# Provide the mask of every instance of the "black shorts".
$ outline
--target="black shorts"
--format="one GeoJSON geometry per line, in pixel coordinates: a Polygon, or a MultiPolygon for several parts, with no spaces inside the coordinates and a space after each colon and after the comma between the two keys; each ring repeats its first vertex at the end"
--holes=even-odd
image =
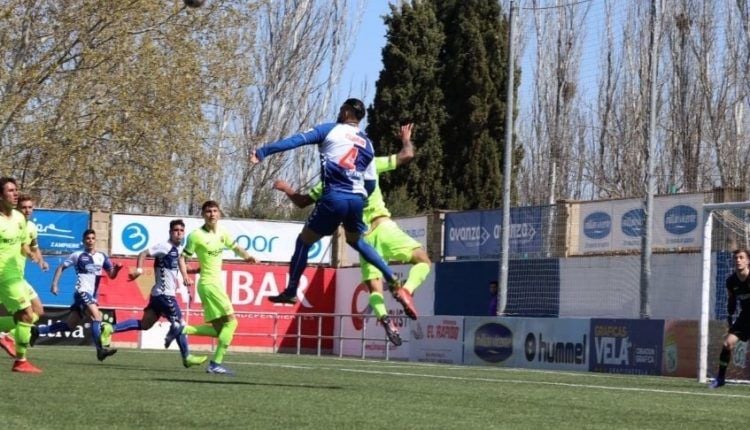
{"type": "Polygon", "coordinates": [[[738,337],[741,341],[745,342],[750,339],[750,313],[740,312],[740,313],[736,321],[734,322],[728,332],[738,337]]]}

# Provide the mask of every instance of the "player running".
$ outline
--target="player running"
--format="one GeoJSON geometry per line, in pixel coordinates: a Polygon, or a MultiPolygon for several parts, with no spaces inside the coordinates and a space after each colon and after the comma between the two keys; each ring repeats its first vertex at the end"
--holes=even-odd
{"type": "MultiPolygon", "coordinates": [[[[155,283],[152,288],[148,305],[144,308],[141,320],[131,319],[118,323],[114,326],[105,322],[102,327],[102,347],[109,348],[112,334],[122,332],[134,330],[149,330],[162,316],[170,322],[170,332],[176,332],[169,337],[176,339],[182,358],[183,366],[187,368],[204,363],[208,357],[191,355],[189,351],[187,336],[181,333],[185,324],[180,307],[176,299],[176,292],[179,287],[181,274],[185,286],[189,288],[193,285],[188,275],[189,272],[183,261],[179,257],[183,249],[183,239],[185,235],[185,224],[181,219],[171,220],[169,227],[169,241],[158,243],[138,253],[136,269],[128,275],[132,282],[143,273],[143,265],[147,256],[154,258],[154,267],[155,283]]],[[[165,343],[165,347],[169,348],[169,343],[165,343]]]]}
{"type": "Polygon", "coordinates": [[[57,295],[59,290],[58,283],[63,271],[72,266],[75,270],[77,278],[75,287],[73,303],[70,307],[71,311],[66,321],[60,321],[50,325],[40,325],[32,330],[32,346],[40,335],[47,335],[70,330],[87,318],[91,319],[92,338],[97,352],[97,359],[101,361],[116,353],[118,349],[104,348],[101,343],[101,335],[102,315],[99,309],[97,300],[100,281],[104,271],[113,280],[122,268],[120,263],[112,263],[105,253],[95,250],[96,234],[94,230],[88,229],[83,232],[84,250],[74,252],[56,268],[52,282],[51,289],[52,294],[57,295]]]}

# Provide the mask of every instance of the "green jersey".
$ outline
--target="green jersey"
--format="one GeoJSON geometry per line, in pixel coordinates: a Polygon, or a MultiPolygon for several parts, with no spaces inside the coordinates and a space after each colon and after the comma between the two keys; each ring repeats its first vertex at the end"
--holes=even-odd
{"type": "Polygon", "coordinates": [[[16,210],[12,210],[11,215],[7,217],[0,215],[0,281],[19,279],[23,279],[23,268],[25,264],[25,257],[22,251],[22,245],[31,243],[30,242],[26,219],[22,213],[16,210]]]}
{"type": "Polygon", "coordinates": [[[200,265],[200,275],[199,284],[212,284],[218,286],[223,286],[221,274],[222,264],[222,254],[225,249],[232,249],[233,242],[229,233],[226,229],[218,226],[216,232],[209,232],[204,225],[199,229],[192,231],[188,236],[186,245],[182,253],[188,257],[197,255],[200,265]]]}
{"type": "MultiPolygon", "coordinates": [[[[381,190],[379,186],[379,181],[377,181],[374,191],[369,196],[366,205],[363,210],[363,221],[369,226],[374,219],[383,216],[388,217],[392,216],[386,207],[381,190]]],[[[374,160],[377,174],[388,171],[395,170],[397,166],[397,156],[393,154],[394,155],[377,157],[374,160]]],[[[315,201],[319,200],[322,194],[322,183],[318,183],[309,192],[310,197],[315,201]]]]}

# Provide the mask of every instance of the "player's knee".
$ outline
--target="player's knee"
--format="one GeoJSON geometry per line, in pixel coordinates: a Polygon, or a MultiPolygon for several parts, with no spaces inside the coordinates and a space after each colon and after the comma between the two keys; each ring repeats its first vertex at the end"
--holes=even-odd
{"type": "Polygon", "coordinates": [[[424,250],[423,248],[419,248],[414,251],[412,255],[412,263],[415,264],[420,263],[424,263],[429,265],[433,264],[432,263],[428,255],[424,250]]]}
{"type": "Polygon", "coordinates": [[[730,350],[728,351],[732,351],[735,347],[738,339],[734,336],[733,335],[729,335],[725,340],[724,344],[724,348],[730,350]]]}

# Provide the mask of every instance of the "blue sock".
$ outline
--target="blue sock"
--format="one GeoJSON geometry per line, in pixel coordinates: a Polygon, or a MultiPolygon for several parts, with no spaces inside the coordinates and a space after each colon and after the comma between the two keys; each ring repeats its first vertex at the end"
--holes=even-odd
{"type": "Polygon", "coordinates": [[[120,323],[117,323],[114,327],[114,333],[129,331],[136,330],[142,330],[141,324],[141,320],[130,319],[120,323]]]}
{"type": "Polygon", "coordinates": [[[311,245],[304,243],[298,236],[295,246],[295,250],[290,263],[289,274],[289,282],[285,292],[286,294],[296,296],[299,281],[303,272],[307,265],[308,255],[311,245]]]}
{"type": "Polygon", "coordinates": [[[64,321],[59,321],[50,325],[42,325],[38,326],[38,333],[41,335],[46,335],[51,333],[55,333],[65,331],[71,331],[69,325],[64,321]]]}
{"type": "Polygon", "coordinates": [[[383,273],[385,279],[389,282],[394,281],[394,276],[387,264],[372,246],[368,244],[360,237],[358,241],[354,244],[350,244],[350,246],[359,252],[362,257],[368,262],[374,266],[383,273]]]}
{"type": "Polygon", "coordinates": [[[92,321],[91,326],[93,340],[97,350],[98,350],[102,349],[101,340],[100,341],[101,331],[101,321],[92,321]]]}
{"type": "MultiPolygon", "coordinates": [[[[187,337],[185,334],[180,334],[177,338],[176,340],[178,344],[182,358],[185,359],[189,355],[189,351],[187,337]]],[[[180,326],[180,330],[182,329],[180,326]]]]}

